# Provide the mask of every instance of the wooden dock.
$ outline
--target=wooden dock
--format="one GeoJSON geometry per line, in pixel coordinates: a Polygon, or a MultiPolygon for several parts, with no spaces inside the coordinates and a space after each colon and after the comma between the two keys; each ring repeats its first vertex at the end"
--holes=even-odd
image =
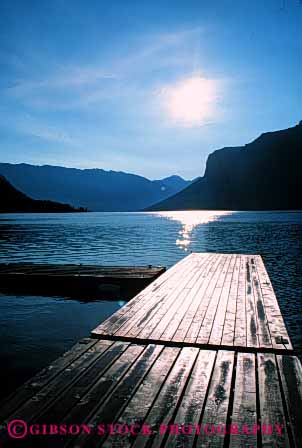
{"type": "Polygon", "coordinates": [[[238,347],[257,350],[261,349],[265,350],[278,349],[291,350],[292,346],[270,281],[261,257],[257,255],[228,255],[227,254],[191,254],[175,265],[127,304],[93,331],[92,336],[112,339],[161,343],[174,343],[180,346],[191,344],[201,346],[214,346],[218,348],[238,347]]]}
{"type": "Polygon", "coordinates": [[[83,340],[4,401],[0,407],[0,421],[3,425],[0,435],[0,448],[15,446],[59,448],[137,447],[264,448],[300,448],[302,439],[302,371],[301,364],[291,345],[272,286],[260,256],[211,254],[191,254],[159,277],[126,305],[92,332],[92,337],[83,340]],[[28,434],[22,439],[13,439],[9,434],[10,421],[25,420],[28,429],[32,423],[47,432],[54,425],[66,424],[60,434],[36,435],[28,434]]]}
{"type": "Polygon", "coordinates": [[[11,263],[7,264],[0,264],[0,287],[13,292],[20,292],[45,295],[67,295],[71,297],[80,297],[82,300],[94,298],[116,299],[117,295],[126,300],[130,299],[144,288],[165,271],[165,267],[149,266],[119,266],[80,265],[72,264],[68,265],[52,264],[11,263]]]}

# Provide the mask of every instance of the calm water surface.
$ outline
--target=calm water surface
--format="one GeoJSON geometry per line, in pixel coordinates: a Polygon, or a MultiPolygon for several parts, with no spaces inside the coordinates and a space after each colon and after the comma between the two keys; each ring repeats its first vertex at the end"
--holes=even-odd
{"type": "MultiPolygon", "coordinates": [[[[136,213],[41,214],[20,214],[0,215],[0,262],[25,262],[70,263],[124,265],[163,265],[169,267],[191,252],[253,253],[261,254],[273,283],[290,336],[296,347],[301,347],[302,339],[302,213],[266,212],[215,212],[194,211],[188,212],[136,213]]],[[[83,296],[83,302],[61,298],[33,297],[19,297],[1,294],[0,299],[0,361],[1,369],[0,380],[11,378],[4,390],[0,391],[3,395],[14,388],[62,353],[82,337],[88,336],[90,330],[121,306],[122,302],[112,302],[98,301],[87,303],[83,296]]]]}

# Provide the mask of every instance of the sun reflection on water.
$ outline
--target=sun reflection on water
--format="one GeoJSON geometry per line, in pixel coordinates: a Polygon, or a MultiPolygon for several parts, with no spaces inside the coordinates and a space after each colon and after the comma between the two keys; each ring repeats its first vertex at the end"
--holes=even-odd
{"type": "Polygon", "coordinates": [[[194,210],[192,211],[166,211],[151,213],[157,216],[171,220],[180,222],[183,228],[178,232],[180,236],[176,240],[176,245],[183,249],[187,252],[188,247],[191,243],[192,232],[194,228],[200,225],[215,221],[222,216],[228,215],[234,213],[231,211],[217,211],[219,210],[211,211],[194,210]]]}

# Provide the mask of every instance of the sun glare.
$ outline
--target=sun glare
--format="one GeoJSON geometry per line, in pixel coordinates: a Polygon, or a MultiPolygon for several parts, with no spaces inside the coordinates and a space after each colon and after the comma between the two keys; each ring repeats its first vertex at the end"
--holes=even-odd
{"type": "Polygon", "coordinates": [[[171,86],[164,87],[161,91],[161,96],[163,100],[163,104],[167,111],[170,119],[177,124],[190,127],[200,126],[215,118],[217,106],[218,94],[218,81],[207,79],[200,76],[193,76],[171,86]]]}
{"type": "Polygon", "coordinates": [[[223,216],[229,215],[233,213],[232,211],[220,211],[197,210],[193,211],[174,211],[150,212],[155,215],[169,220],[178,221],[182,227],[178,233],[180,237],[176,239],[176,245],[185,250],[186,251],[188,250],[188,246],[192,243],[192,233],[195,228],[203,224],[206,224],[217,220],[223,216]]]}

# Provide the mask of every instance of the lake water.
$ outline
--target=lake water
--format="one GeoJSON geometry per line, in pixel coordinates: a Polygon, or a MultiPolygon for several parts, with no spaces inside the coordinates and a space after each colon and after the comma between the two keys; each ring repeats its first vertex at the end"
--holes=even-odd
{"type": "MultiPolygon", "coordinates": [[[[223,212],[189,211],[187,212],[55,214],[0,214],[0,262],[13,262],[82,263],[112,265],[158,265],[171,266],[191,252],[254,253],[262,255],[273,284],[290,336],[295,347],[302,347],[302,213],[272,212],[223,212]]],[[[6,394],[53,360],[81,338],[89,335],[90,330],[120,307],[124,302],[94,301],[78,301],[65,298],[27,297],[2,294],[0,298],[0,360],[1,370],[0,377],[1,385],[0,396],[6,394]]]]}

